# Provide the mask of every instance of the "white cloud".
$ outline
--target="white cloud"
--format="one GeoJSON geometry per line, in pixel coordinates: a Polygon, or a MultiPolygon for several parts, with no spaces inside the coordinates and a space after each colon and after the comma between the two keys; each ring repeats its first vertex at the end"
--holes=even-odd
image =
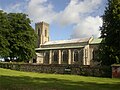
{"type": "Polygon", "coordinates": [[[101,2],[101,0],[82,0],[84,1],[78,0],[71,0],[70,2],[63,11],[58,12],[54,11],[54,7],[55,8],[52,4],[47,1],[49,0],[29,0],[28,6],[27,9],[28,16],[29,14],[31,17],[34,21],[34,22],[45,21],[50,23],[56,21],[60,24],[63,25],[72,24],[76,24],[81,21],[81,18],[82,20],[84,16],[85,18],[85,14],[88,14],[96,10],[96,9],[101,2]]]}
{"type": "Polygon", "coordinates": [[[85,16],[93,12],[98,8],[99,4],[101,4],[101,1],[103,0],[82,0],[84,1],[78,0],[71,0],[67,7],[66,7],[64,11],[61,12],[58,18],[62,18],[60,19],[60,23],[64,25],[65,24],[78,24],[76,23],[81,22],[81,19],[85,18],[85,16]]]}
{"type": "Polygon", "coordinates": [[[74,27],[72,35],[71,33],[71,38],[76,38],[91,37],[93,35],[95,37],[101,36],[100,35],[99,27],[102,26],[102,19],[98,16],[95,17],[91,16],[91,13],[93,13],[98,9],[101,4],[102,0],[82,0],[84,1],[78,0],[71,0],[67,7],[66,6],[65,10],[60,12],[58,16],[58,20],[57,21],[61,23],[59,24],[66,26],[64,25],[70,24],[72,25],[73,23],[74,27]]]}
{"type": "Polygon", "coordinates": [[[102,20],[99,16],[93,17],[89,16],[75,26],[74,29],[74,30],[71,36],[73,38],[78,38],[89,37],[94,36],[95,37],[99,37],[100,35],[99,27],[102,26],[102,20]]]}
{"type": "Polygon", "coordinates": [[[85,37],[89,37],[93,35],[96,37],[99,36],[100,32],[99,31],[99,26],[103,25],[102,24],[102,21],[100,17],[95,15],[94,17],[90,14],[94,14],[102,3],[103,0],[71,0],[65,8],[65,9],[59,12],[57,12],[53,9],[55,8],[54,5],[49,2],[47,1],[49,0],[26,0],[26,2],[13,5],[10,5],[7,10],[9,11],[13,11],[13,12],[17,11],[22,12],[24,9],[24,13],[25,11],[33,21],[33,23],[34,23],[38,22],[43,21],[47,22],[51,24],[51,23],[56,22],[61,25],[65,25],[63,26],[69,25],[69,24],[74,26],[73,31],[72,35],[71,33],[72,38],[85,37]],[[12,8],[9,8],[10,7],[12,8]]]}
{"type": "Polygon", "coordinates": [[[53,10],[53,5],[47,2],[47,0],[30,0],[28,4],[27,11],[27,12],[34,21],[34,22],[45,21],[49,23],[53,21],[55,18],[57,13],[54,11],[53,10]]]}

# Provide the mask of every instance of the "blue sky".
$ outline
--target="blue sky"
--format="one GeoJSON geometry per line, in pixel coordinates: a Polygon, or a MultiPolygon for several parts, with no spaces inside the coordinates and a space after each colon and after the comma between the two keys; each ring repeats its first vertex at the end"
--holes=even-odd
{"type": "Polygon", "coordinates": [[[95,37],[99,37],[100,35],[99,27],[102,26],[102,22],[101,15],[103,15],[106,3],[107,3],[107,0],[0,0],[0,9],[1,9],[7,12],[22,12],[28,14],[30,18],[32,21],[32,26],[34,29],[34,24],[37,22],[44,21],[50,24],[50,39],[53,40],[59,40],[75,38],[81,38],[94,36],[95,37]]]}

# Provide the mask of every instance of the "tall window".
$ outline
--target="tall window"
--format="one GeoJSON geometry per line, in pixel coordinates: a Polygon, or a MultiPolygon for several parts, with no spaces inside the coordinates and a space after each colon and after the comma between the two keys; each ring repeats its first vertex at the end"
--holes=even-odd
{"type": "Polygon", "coordinates": [[[63,52],[63,62],[67,63],[68,61],[68,52],[69,51],[65,50],[63,52]]]}
{"type": "Polygon", "coordinates": [[[38,46],[36,47],[40,47],[41,39],[40,40],[41,31],[39,27],[38,29],[38,33],[37,31],[38,35],[38,39],[37,37],[38,41],[38,46]]]}
{"type": "Polygon", "coordinates": [[[57,50],[55,50],[54,53],[53,59],[56,64],[58,61],[58,59],[59,55],[57,50]]]}
{"type": "Polygon", "coordinates": [[[39,37],[41,32],[39,28],[38,27],[38,35],[39,37]]]}
{"type": "Polygon", "coordinates": [[[47,37],[47,29],[45,29],[45,37],[47,37]]]}
{"type": "Polygon", "coordinates": [[[44,62],[45,64],[49,64],[49,52],[45,52],[45,57],[44,62]]]}
{"type": "Polygon", "coordinates": [[[78,50],[75,50],[74,53],[74,61],[78,61],[78,55],[79,57],[78,50]]]}

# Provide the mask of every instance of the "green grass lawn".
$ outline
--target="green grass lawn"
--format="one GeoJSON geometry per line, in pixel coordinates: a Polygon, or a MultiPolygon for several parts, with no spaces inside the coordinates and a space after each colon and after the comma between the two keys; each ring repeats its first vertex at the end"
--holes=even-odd
{"type": "Polygon", "coordinates": [[[72,75],[67,75],[51,74],[43,74],[39,73],[25,72],[16,71],[12,70],[4,69],[0,68],[0,90],[120,90],[120,79],[103,78],[92,77],[88,77],[72,75]]]}

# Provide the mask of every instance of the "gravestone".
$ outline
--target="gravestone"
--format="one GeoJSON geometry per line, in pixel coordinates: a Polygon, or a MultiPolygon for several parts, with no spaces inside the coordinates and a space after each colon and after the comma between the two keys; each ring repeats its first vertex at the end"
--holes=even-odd
{"type": "Polygon", "coordinates": [[[120,78],[120,64],[113,64],[112,67],[112,78],[120,78]]]}

